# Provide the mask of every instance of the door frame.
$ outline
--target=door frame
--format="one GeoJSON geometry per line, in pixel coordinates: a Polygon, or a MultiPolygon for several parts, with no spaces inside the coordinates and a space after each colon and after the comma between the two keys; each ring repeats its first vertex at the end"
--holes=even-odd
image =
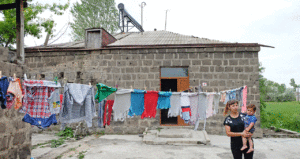
{"type": "MultiPolygon", "coordinates": [[[[159,78],[160,86],[160,92],[161,90],[161,79],[177,79],[178,82],[178,78],[179,79],[188,79],[189,82],[189,67],[187,66],[182,66],[184,67],[178,66],[174,66],[162,67],[161,65],[159,72],[160,70],[160,80],[159,78]],[[188,70],[188,76],[186,77],[161,77],[161,68],[187,68],[188,70]]],[[[161,124],[161,109],[160,112],[160,122],[159,120],[160,126],[189,126],[189,124],[184,123],[184,120],[179,117],[181,116],[177,116],[177,124],[161,124]]],[[[178,84],[177,82],[177,87],[178,85],[178,84]]],[[[178,90],[177,91],[178,93],[178,90]]]]}

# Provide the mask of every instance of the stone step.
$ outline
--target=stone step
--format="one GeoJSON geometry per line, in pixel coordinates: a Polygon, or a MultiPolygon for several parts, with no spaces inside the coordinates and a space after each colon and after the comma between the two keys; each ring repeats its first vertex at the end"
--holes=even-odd
{"type": "Polygon", "coordinates": [[[191,145],[206,144],[210,144],[210,140],[208,137],[207,133],[204,131],[197,131],[185,129],[162,129],[160,130],[146,130],[143,134],[143,142],[147,144],[160,145],[191,145]],[[181,135],[176,135],[176,134],[180,134],[181,135]]]}

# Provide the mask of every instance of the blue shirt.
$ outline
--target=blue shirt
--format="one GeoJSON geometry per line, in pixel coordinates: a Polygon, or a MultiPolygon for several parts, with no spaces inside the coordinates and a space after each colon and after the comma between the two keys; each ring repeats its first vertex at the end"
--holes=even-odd
{"type": "Polygon", "coordinates": [[[172,94],[172,92],[159,92],[159,94],[158,92],[159,96],[157,104],[157,109],[169,109],[171,107],[170,102],[170,97],[172,94]]]}
{"type": "Polygon", "coordinates": [[[254,116],[256,115],[246,115],[245,118],[245,125],[249,125],[248,126],[252,123],[254,123],[255,124],[257,120],[258,119],[254,116]]]}

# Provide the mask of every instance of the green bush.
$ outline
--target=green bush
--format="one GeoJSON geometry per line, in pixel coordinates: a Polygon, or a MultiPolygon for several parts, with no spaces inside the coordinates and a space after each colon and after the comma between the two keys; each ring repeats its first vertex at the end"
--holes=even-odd
{"type": "Polygon", "coordinates": [[[57,133],[56,135],[62,137],[67,138],[67,137],[71,138],[75,137],[73,136],[73,132],[72,128],[68,127],[65,128],[65,129],[57,133]]]}

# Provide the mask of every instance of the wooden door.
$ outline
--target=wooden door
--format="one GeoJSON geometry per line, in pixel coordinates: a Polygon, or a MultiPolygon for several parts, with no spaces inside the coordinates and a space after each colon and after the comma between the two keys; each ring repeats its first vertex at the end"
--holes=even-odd
{"type": "MultiPolygon", "coordinates": [[[[177,88],[178,92],[181,92],[186,90],[189,89],[189,78],[187,77],[183,77],[185,78],[178,78],[177,81],[177,88]]],[[[189,124],[184,123],[184,120],[179,117],[181,116],[178,116],[177,119],[178,126],[188,126],[189,124]]]]}

